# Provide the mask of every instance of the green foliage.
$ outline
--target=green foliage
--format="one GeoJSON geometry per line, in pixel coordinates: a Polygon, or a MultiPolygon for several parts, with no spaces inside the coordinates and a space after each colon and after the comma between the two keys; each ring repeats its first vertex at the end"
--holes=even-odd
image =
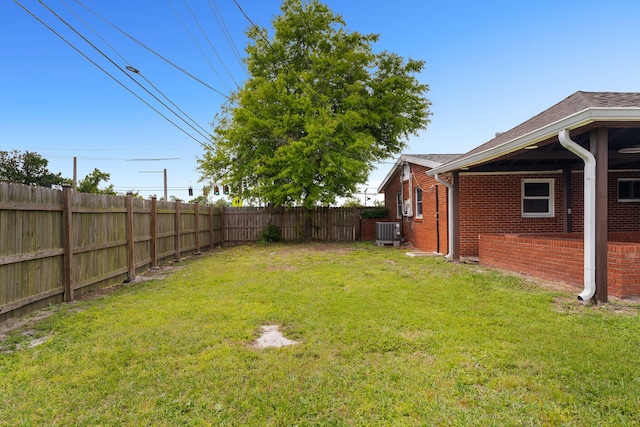
{"type": "Polygon", "coordinates": [[[361,214],[361,218],[366,219],[388,219],[388,209],[382,205],[377,207],[362,209],[361,214]]]}
{"type": "Polygon", "coordinates": [[[358,208],[363,206],[360,200],[356,198],[351,198],[353,199],[349,199],[342,204],[341,207],[350,208],[358,208]]]}
{"type": "Polygon", "coordinates": [[[202,195],[198,196],[189,200],[188,203],[193,204],[198,203],[202,205],[204,205],[208,204],[208,201],[206,196],[205,195],[202,195]]]}
{"type": "Polygon", "coordinates": [[[231,204],[226,199],[220,198],[221,199],[217,199],[213,204],[213,206],[222,207],[227,207],[231,204]]]}
{"type": "Polygon", "coordinates": [[[229,183],[243,200],[258,199],[276,206],[291,205],[310,207],[334,203],[337,197],[348,197],[356,191],[356,185],[366,182],[374,163],[398,153],[404,148],[408,137],[428,126],[430,101],[424,96],[429,87],[419,82],[415,76],[423,70],[424,61],[406,60],[390,52],[374,53],[372,46],[378,39],[378,35],[347,31],[343,19],[317,0],[284,0],[280,15],[273,20],[274,35],[269,39],[267,29],[252,27],[248,33],[252,41],[247,48],[247,64],[250,76],[244,87],[234,93],[218,118],[211,144],[199,160],[199,169],[202,181],[229,183]]]}
{"type": "Polygon", "coordinates": [[[60,185],[67,182],[61,175],[61,173],[55,174],[48,170],[48,160],[44,158],[37,153],[28,151],[21,152],[17,150],[6,151],[0,151],[0,181],[32,185],[43,186],[60,185]]]}
{"type": "Polygon", "coordinates": [[[259,233],[260,242],[265,243],[272,243],[281,241],[281,228],[274,224],[269,224],[259,233]]]}
{"type": "Polygon", "coordinates": [[[117,194],[113,188],[112,184],[103,189],[100,189],[99,186],[103,181],[108,182],[110,178],[110,174],[103,172],[96,168],[94,170],[79,182],[77,186],[77,192],[99,194],[115,195],[117,194]]]}

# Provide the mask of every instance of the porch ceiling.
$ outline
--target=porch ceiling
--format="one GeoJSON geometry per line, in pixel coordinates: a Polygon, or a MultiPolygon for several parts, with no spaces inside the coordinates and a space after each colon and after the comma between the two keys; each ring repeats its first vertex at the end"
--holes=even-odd
{"type": "MultiPolygon", "coordinates": [[[[536,144],[538,148],[532,149],[522,149],[485,163],[473,166],[464,171],[475,172],[528,171],[554,170],[561,169],[567,166],[576,169],[583,169],[584,162],[560,145],[557,136],[536,144]]],[[[639,127],[630,127],[631,123],[608,123],[609,161],[609,169],[640,169],[640,153],[620,153],[619,150],[625,148],[640,147],[640,124],[632,124],[639,127]]],[[[572,139],[585,148],[589,150],[589,131],[595,126],[589,126],[574,130],[571,134],[572,139]]],[[[598,123],[599,128],[604,124],[598,123]]]]}

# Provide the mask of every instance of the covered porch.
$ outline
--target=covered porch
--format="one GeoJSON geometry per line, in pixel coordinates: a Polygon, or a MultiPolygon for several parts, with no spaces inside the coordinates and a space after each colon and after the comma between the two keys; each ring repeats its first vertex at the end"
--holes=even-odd
{"type": "Polygon", "coordinates": [[[449,258],[457,261],[462,256],[478,256],[481,264],[517,271],[546,279],[563,281],[584,288],[578,297],[582,300],[594,299],[606,303],[609,295],[623,298],[640,295],[640,93],[601,93],[577,92],[554,106],[453,161],[429,172],[448,180],[452,215],[449,229],[452,248],[449,258]]]}

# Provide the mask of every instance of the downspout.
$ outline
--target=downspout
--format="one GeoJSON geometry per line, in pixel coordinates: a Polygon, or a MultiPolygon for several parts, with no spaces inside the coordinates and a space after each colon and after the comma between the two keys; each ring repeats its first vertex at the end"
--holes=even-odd
{"type": "Polygon", "coordinates": [[[596,253],[595,234],[596,224],[595,220],[596,180],[596,160],[592,153],[579,145],[570,138],[568,130],[564,129],[559,132],[559,140],[562,146],[579,157],[584,161],[584,291],[577,296],[580,301],[587,301],[593,297],[596,291],[595,268],[596,270],[596,253]]]}
{"type": "Polygon", "coordinates": [[[404,174],[406,162],[401,163],[400,180],[400,190],[401,198],[400,196],[401,201],[400,208],[401,215],[400,228],[400,236],[401,242],[404,242],[404,220],[405,216],[404,211],[404,174]]]}
{"type": "Polygon", "coordinates": [[[439,217],[440,213],[439,204],[439,194],[438,185],[435,185],[435,222],[436,244],[436,253],[440,253],[440,222],[439,217]]]}
{"type": "Polygon", "coordinates": [[[453,222],[453,199],[451,196],[452,188],[451,184],[441,179],[440,174],[436,172],[435,176],[435,180],[439,183],[444,185],[448,190],[447,195],[448,193],[447,203],[448,201],[447,210],[447,224],[448,246],[448,252],[444,259],[451,260],[453,256],[453,235],[451,225],[453,222]]]}

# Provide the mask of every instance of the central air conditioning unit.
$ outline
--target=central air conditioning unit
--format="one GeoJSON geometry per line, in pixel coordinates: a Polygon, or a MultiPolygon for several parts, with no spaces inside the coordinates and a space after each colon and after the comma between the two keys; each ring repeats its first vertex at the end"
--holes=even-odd
{"type": "Polygon", "coordinates": [[[400,227],[400,223],[396,222],[376,222],[376,246],[383,246],[387,244],[392,244],[395,246],[399,246],[401,238],[400,227]]]}

